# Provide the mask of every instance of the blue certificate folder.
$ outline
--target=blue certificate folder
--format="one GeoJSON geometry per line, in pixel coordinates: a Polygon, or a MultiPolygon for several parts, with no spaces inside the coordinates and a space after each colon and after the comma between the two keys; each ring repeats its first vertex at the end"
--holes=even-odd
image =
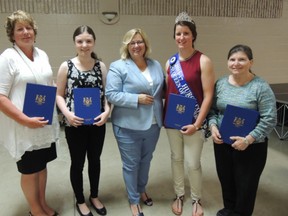
{"type": "Polygon", "coordinates": [[[84,124],[86,125],[90,125],[94,123],[94,118],[100,114],[101,114],[101,106],[100,93],[100,89],[98,88],[75,88],[74,90],[73,88],[74,98],[74,103],[75,115],[79,117],[84,118],[84,124]]]}
{"type": "Polygon", "coordinates": [[[191,124],[194,118],[194,114],[196,101],[195,99],[176,94],[169,94],[169,98],[168,102],[167,107],[164,123],[167,128],[172,128],[180,130],[183,126],[190,124],[191,124]]]}
{"type": "Polygon", "coordinates": [[[53,114],[55,104],[56,92],[56,87],[54,86],[41,85],[39,84],[27,83],[26,88],[24,103],[23,109],[23,113],[30,117],[43,117],[46,119],[44,120],[49,120],[48,124],[50,125],[52,124],[53,114]]]}
{"type": "Polygon", "coordinates": [[[244,137],[248,135],[256,126],[258,122],[259,118],[259,113],[258,111],[240,107],[235,106],[227,104],[223,119],[219,130],[224,143],[231,144],[235,142],[229,138],[232,136],[239,136],[244,137]]]}

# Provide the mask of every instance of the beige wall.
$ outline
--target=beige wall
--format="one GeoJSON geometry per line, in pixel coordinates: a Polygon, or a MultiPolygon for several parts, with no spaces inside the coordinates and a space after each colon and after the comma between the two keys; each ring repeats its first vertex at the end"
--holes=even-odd
{"type": "MultiPolygon", "coordinates": [[[[210,57],[214,64],[215,70],[217,77],[229,73],[226,68],[227,51],[235,44],[242,43],[249,45],[253,49],[255,62],[252,70],[270,83],[281,83],[288,82],[288,72],[287,67],[288,59],[288,0],[284,0],[284,7],[282,19],[264,19],[216,17],[193,17],[197,26],[198,36],[195,47],[210,57]]],[[[119,58],[119,50],[122,38],[125,32],[135,27],[139,27],[145,30],[150,39],[152,47],[152,57],[160,61],[163,67],[168,57],[176,52],[176,47],[172,37],[174,21],[175,17],[163,16],[134,16],[122,15],[118,23],[111,25],[105,25],[99,20],[98,15],[62,15],[32,14],[38,24],[39,30],[36,45],[48,53],[55,76],[56,76],[59,65],[67,59],[75,55],[74,47],[72,37],[74,29],[80,25],[85,24],[90,26],[94,29],[97,38],[95,51],[108,67],[111,62],[119,58]]],[[[11,45],[6,36],[3,26],[5,19],[8,14],[0,14],[0,20],[1,24],[0,33],[0,52],[11,45]]]]}

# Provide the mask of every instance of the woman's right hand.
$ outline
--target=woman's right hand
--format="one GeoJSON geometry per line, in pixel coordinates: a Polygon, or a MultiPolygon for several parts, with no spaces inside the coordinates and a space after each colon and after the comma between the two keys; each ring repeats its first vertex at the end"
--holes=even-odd
{"type": "Polygon", "coordinates": [[[79,117],[74,114],[76,113],[70,112],[64,117],[66,117],[68,121],[71,126],[76,127],[80,126],[84,123],[84,119],[79,117]]]}
{"type": "Polygon", "coordinates": [[[146,94],[139,94],[138,97],[138,103],[140,104],[149,105],[153,104],[154,100],[154,97],[150,95],[146,94]]]}
{"type": "Polygon", "coordinates": [[[30,128],[41,128],[48,124],[49,120],[45,120],[44,117],[27,117],[30,119],[24,123],[24,125],[30,128]]]}

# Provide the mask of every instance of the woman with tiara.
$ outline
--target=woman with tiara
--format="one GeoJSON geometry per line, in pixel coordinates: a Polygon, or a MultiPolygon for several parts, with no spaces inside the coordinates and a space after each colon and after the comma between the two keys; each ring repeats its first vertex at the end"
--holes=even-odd
{"type": "Polygon", "coordinates": [[[214,77],[215,77],[211,60],[207,56],[196,50],[194,44],[197,38],[197,34],[195,22],[191,18],[186,12],[182,12],[177,16],[174,27],[174,32],[173,36],[179,51],[169,59],[166,64],[166,70],[167,74],[166,79],[167,89],[165,99],[165,115],[170,94],[177,94],[196,99],[196,106],[197,113],[195,111],[192,124],[184,125],[180,130],[166,127],[168,138],[170,144],[173,185],[176,196],[172,204],[172,212],[176,215],[182,215],[185,190],[184,178],[185,180],[184,161],[187,166],[188,176],[193,209],[192,216],[200,216],[205,215],[200,201],[202,188],[202,172],[200,159],[205,138],[204,134],[206,123],[206,116],[209,111],[212,102],[214,87],[214,77]],[[180,89],[186,89],[185,93],[180,89]]]}

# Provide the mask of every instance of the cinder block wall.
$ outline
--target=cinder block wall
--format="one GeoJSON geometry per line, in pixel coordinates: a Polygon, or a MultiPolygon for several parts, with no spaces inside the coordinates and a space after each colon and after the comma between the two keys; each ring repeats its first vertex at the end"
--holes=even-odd
{"type": "MultiPolygon", "coordinates": [[[[229,73],[226,66],[228,50],[233,46],[239,43],[243,43],[252,47],[254,54],[254,65],[252,69],[256,74],[264,78],[270,83],[283,83],[288,82],[287,60],[288,56],[288,1],[285,0],[283,14],[281,18],[277,19],[267,19],[216,17],[193,17],[196,23],[198,32],[198,37],[196,43],[196,48],[203,52],[212,59],[217,77],[229,73]]],[[[80,25],[88,25],[94,29],[97,38],[95,51],[108,67],[111,62],[119,58],[119,50],[124,33],[132,28],[137,27],[142,28],[149,36],[152,47],[152,57],[159,60],[164,68],[165,63],[169,56],[176,52],[176,47],[172,36],[175,17],[165,16],[140,16],[122,15],[118,23],[111,25],[106,25],[100,21],[97,14],[93,15],[73,15],[53,14],[32,14],[37,22],[39,30],[36,45],[40,48],[46,51],[49,56],[50,60],[55,76],[56,76],[60,63],[76,55],[72,38],[73,31],[80,25]]],[[[2,13],[0,16],[0,52],[11,45],[6,36],[4,26],[4,22],[7,15],[2,13]]]]}

